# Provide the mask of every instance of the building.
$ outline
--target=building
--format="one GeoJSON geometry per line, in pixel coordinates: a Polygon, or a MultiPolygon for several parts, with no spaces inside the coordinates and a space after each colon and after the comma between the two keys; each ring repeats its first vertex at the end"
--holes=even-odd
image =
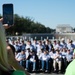
{"type": "Polygon", "coordinates": [[[71,24],[59,24],[56,28],[56,33],[70,33],[74,32],[73,28],[69,25],[71,24]]]}

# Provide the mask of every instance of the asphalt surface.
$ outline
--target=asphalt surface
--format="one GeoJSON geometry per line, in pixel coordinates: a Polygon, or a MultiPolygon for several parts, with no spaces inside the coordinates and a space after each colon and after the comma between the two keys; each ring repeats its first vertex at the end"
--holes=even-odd
{"type": "Polygon", "coordinates": [[[37,73],[39,74],[35,73],[29,73],[32,75],[63,75],[65,74],[60,74],[52,73],[46,74],[48,73],[37,73]]]}

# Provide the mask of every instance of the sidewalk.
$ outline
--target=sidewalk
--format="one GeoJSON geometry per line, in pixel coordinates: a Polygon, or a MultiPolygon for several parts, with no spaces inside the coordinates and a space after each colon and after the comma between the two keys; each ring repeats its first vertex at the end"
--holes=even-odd
{"type": "Polygon", "coordinates": [[[51,73],[47,74],[49,73],[29,73],[32,75],[63,75],[65,74],[61,74],[51,73]]]}

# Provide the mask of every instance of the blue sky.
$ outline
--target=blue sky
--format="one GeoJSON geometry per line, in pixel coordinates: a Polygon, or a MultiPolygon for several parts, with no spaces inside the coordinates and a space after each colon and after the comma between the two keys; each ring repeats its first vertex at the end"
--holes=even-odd
{"type": "Polygon", "coordinates": [[[2,15],[2,4],[7,3],[13,3],[14,5],[14,13],[18,14],[18,15],[26,17],[27,16],[33,19],[34,19],[35,22],[39,22],[43,24],[47,27],[49,27],[53,29],[55,29],[58,24],[70,24],[74,29],[75,27],[75,0],[1,0],[0,3],[0,12],[2,15]]]}

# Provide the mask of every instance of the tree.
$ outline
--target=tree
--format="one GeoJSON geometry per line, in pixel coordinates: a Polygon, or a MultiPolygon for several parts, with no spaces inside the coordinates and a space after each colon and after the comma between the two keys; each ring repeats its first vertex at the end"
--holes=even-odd
{"type": "MultiPolygon", "coordinates": [[[[52,29],[48,27],[44,27],[46,26],[38,22],[34,22],[34,20],[30,19],[32,18],[20,16],[17,14],[15,14],[14,17],[14,26],[13,26],[6,30],[6,33],[9,35],[15,35],[16,32],[18,32],[20,36],[22,33],[49,33],[53,32],[53,29],[52,29]]],[[[1,14],[0,17],[2,17],[1,14]]]]}

